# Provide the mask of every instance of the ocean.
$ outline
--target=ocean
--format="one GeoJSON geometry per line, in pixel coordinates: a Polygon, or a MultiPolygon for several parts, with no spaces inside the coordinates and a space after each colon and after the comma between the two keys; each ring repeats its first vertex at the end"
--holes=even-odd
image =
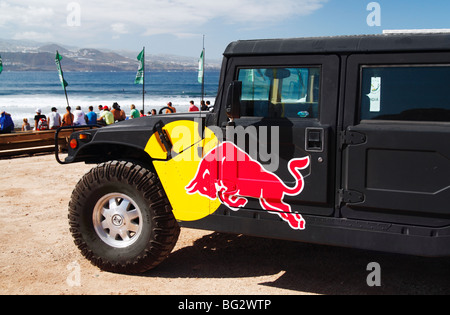
{"type": "MultiPolygon", "coordinates": [[[[56,70],[52,72],[1,72],[0,77],[0,110],[11,114],[17,128],[22,125],[23,118],[27,118],[32,125],[36,109],[40,108],[45,115],[51,112],[51,107],[57,107],[59,114],[64,114],[67,104],[65,95],[56,70]]],[[[92,105],[97,110],[98,105],[110,106],[116,101],[129,117],[131,103],[135,104],[137,109],[142,109],[142,85],[134,84],[136,72],[64,72],[64,78],[68,83],[67,92],[70,105],[73,109],[77,106],[81,106],[84,111],[88,112],[88,107],[92,105]]],[[[146,72],[146,84],[145,109],[146,113],[152,109],[158,110],[166,105],[169,101],[173,103],[179,112],[187,112],[189,107],[189,101],[194,100],[195,104],[199,106],[201,98],[201,85],[198,81],[198,72],[168,72],[146,72]]],[[[214,104],[217,93],[220,73],[219,71],[205,71],[205,99],[214,104]]]]}

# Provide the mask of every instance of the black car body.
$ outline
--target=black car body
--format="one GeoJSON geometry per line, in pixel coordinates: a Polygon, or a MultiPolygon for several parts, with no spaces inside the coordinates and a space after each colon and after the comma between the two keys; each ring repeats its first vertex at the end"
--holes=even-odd
{"type": "Polygon", "coordinates": [[[450,252],[450,34],[402,34],[388,35],[241,41],[231,43],[225,51],[216,104],[211,112],[176,114],[137,119],[96,130],[77,133],[73,137],[78,140],[76,149],[70,149],[66,162],[106,163],[110,161],[126,161],[142,166],[159,178],[170,208],[180,226],[217,231],[399,253],[430,256],[448,256],[450,252]],[[227,147],[243,159],[234,164],[221,153],[227,147]],[[217,157],[212,163],[204,161],[208,155],[217,157]]]}

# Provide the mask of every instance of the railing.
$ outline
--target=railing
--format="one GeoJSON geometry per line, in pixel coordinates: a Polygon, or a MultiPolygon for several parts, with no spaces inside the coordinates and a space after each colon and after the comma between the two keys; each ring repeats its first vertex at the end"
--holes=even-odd
{"type": "Polygon", "coordinates": [[[0,158],[8,158],[23,155],[31,155],[41,153],[50,153],[55,151],[55,137],[57,137],[58,149],[61,151],[67,149],[68,145],[68,140],[74,131],[82,129],[90,129],[89,125],[81,127],[65,127],[64,130],[54,130],[30,132],[20,132],[0,135],[0,158]]]}

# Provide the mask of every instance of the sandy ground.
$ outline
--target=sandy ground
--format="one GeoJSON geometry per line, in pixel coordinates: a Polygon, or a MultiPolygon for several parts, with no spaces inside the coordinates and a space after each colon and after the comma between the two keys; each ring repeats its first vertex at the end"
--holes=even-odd
{"type": "Polygon", "coordinates": [[[83,164],[64,166],[58,165],[52,155],[0,161],[0,198],[1,202],[0,219],[0,294],[48,295],[133,294],[162,295],[289,295],[314,294],[450,294],[450,260],[446,258],[434,259],[376,253],[364,251],[257,238],[239,235],[231,235],[186,229],[182,229],[180,239],[173,253],[165,263],[156,269],[140,276],[129,276],[102,272],[83,258],[73,243],[68,227],[67,207],[72,190],[77,182],[91,167],[83,164]],[[369,287],[366,280],[370,273],[366,268],[372,261],[381,265],[381,287],[369,287]]]}

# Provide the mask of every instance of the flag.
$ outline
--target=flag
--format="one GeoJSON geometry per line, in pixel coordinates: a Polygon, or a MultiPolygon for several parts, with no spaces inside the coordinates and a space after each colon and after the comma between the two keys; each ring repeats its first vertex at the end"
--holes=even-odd
{"type": "Polygon", "coordinates": [[[1,55],[0,56],[0,75],[2,73],[3,69],[3,65],[1,55]]]}
{"type": "Polygon", "coordinates": [[[59,76],[63,89],[65,89],[68,85],[68,84],[64,79],[63,72],[61,66],[61,61],[63,58],[59,53],[58,51],[57,51],[55,59],[55,62],[58,70],[59,76]]]}
{"type": "Polygon", "coordinates": [[[138,55],[137,60],[140,61],[139,67],[135,81],[135,84],[144,84],[144,71],[145,53],[145,49],[143,49],[141,53],[138,55]]]}
{"type": "Polygon", "coordinates": [[[199,83],[203,83],[204,73],[204,50],[203,50],[200,57],[199,61],[198,76],[198,81],[199,83]]]}

